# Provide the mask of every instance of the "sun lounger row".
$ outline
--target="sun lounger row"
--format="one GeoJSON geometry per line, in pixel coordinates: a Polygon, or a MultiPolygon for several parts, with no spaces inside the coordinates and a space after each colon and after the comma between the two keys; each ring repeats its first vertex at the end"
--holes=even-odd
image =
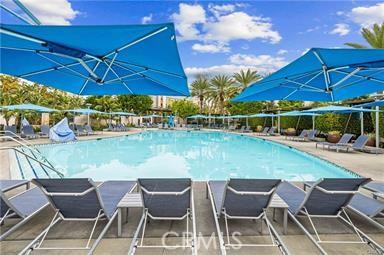
{"type": "Polygon", "coordinates": [[[40,126],[40,130],[39,134],[35,133],[34,128],[30,125],[23,126],[20,135],[18,132],[17,134],[17,129],[15,125],[11,125],[13,126],[5,126],[4,129],[4,136],[11,137],[16,139],[20,137],[30,139],[34,139],[42,137],[48,137],[49,135],[49,129],[50,129],[49,125],[42,125],[40,126]]]}
{"type": "MultiPolygon", "coordinates": [[[[330,179],[325,178],[315,182],[306,183],[307,191],[287,182],[276,179],[231,179],[227,181],[207,181],[207,196],[210,200],[220,246],[221,253],[226,254],[228,249],[243,247],[274,247],[283,254],[290,254],[289,250],[276,230],[269,220],[266,211],[270,204],[273,197],[277,194],[288,204],[288,215],[315,245],[322,254],[327,254],[323,244],[353,243],[368,245],[379,254],[384,254],[384,248],[377,243],[353,224],[349,215],[353,212],[384,231],[384,226],[375,221],[375,217],[383,216],[384,202],[369,197],[358,192],[360,186],[370,187],[368,178],[330,179]],[[228,220],[251,220],[264,222],[267,227],[270,238],[270,243],[247,244],[231,243],[228,220]],[[351,228],[359,238],[355,241],[326,241],[321,239],[313,220],[315,218],[336,218],[351,228]],[[302,217],[308,218],[313,236],[301,221],[302,217]],[[223,230],[219,221],[224,221],[223,230]]],[[[10,198],[5,195],[7,191],[25,184],[25,181],[0,181],[1,207],[1,222],[10,217],[18,217],[23,219],[9,230],[1,233],[1,240],[49,205],[55,210],[55,214],[51,220],[49,226],[34,239],[20,254],[26,254],[33,250],[45,249],[52,250],[63,248],[42,245],[47,234],[54,225],[61,221],[72,220],[90,221],[94,224],[86,247],[72,247],[68,249],[85,249],[91,255],[117,215],[117,206],[120,200],[128,193],[133,192],[137,184],[142,197],[143,207],[143,212],[127,254],[134,254],[137,249],[148,248],[160,248],[165,246],[150,246],[143,243],[146,226],[149,220],[159,220],[186,221],[187,232],[192,231],[187,244],[166,247],[171,248],[191,248],[193,254],[196,254],[196,217],[194,205],[194,198],[191,179],[186,178],[174,179],[139,179],[135,181],[107,181],[97,185],[89,179],[34,179],[33,182],[37,187],[29,189],[10,198]],[[91,244],[95,226],[102,219],[108,221],[95,241],[91,244]]],[[[373,182],[373,189],[384,190],[384,183],[373,182]]]]}

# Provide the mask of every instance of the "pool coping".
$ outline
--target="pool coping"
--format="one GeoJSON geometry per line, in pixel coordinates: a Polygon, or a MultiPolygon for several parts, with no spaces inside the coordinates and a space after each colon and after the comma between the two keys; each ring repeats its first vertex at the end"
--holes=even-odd
{"type": "MultiPolygon", "coordinates": [[[[81,142],[87,142],[103,140],[108,139],[113,139],[126,137],[140,134],[146,132],[163,132],[168,131],[166,132],[172,131],[181,132],[179,131],[186,132],[192,132],[196,133],[200,132],[211,133],[218,133],[228,134],[236,136],[240,136],[249,138],[257,140],[261,140],[278,146],[287,148],[293,150],[297,153],[300,153],[307,157],[313,157],[319,160],[338,168],[343,171],[344,171],[353,176],[353,178],[363,178],[363,176],[357,173],[352,170],[337,164],[331,161],[307,151],[302,150],[283,143],[278,141],[268,139],[250,134],[247,134],[235,132],[227,132],[220,130],[215,130],[205,129],[199,130],[177,129],[170,130],[156,129],[145,129],[138,132],[113,136],[105,137],[100,137],[93,139],[80,140],[61,143],[48,143],[34,144],[33,147],[40,147],[56,145],[62,145],[73,144],[81,142]]],[[[10,169],[10,171],[14,169],[10,169]]],[[[12,175],[12,171],[10,174],[12,175]]]]}

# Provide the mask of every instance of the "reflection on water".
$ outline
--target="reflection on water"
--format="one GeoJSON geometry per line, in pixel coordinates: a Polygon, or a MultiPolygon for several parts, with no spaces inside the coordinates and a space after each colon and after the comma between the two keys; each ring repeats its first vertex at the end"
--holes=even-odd
{"type": "Polygon", "coordinates": [[[190,177],[196,180],[221,179],[227,179],[231,177],[246,178],[279,178],[289,180],[315,180],[321,177],[353,177],[348,173],[339,168],[318,159],[283,146],[261,140],[238,135],[208,132],[160,131],[154,131],[123,137],[58,145],[44,146],[39,149],[55,165],[63,169],[66,177],[90,177],[96,180],[127,179],[134,179],[140,177],[190,177]]]}

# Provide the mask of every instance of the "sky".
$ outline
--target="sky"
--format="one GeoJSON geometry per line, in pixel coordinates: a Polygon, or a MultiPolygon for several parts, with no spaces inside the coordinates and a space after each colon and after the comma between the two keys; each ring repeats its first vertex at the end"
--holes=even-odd
{"type": "MultiPolygon", "coordinates": [[[[331,48],[348,47],[343,44],[349,42],[365,43],[360,34],[361,27],[369,27],[376,23],[384,22],[384,2],[376,1],[242,1],[117,1],[105,0],[101,1],[39,0],[21,0],[39,19],[43,24],[52,25],[79,25],[146,24],[173,22],[175,24],[178,46],[182,63],[186,73],[191,80],[198,74],[205,73],[212,75],[224,73],[229,75],[242,69],[250,68],[257,70],[262,74],[267,74],[275,71],[299,57],[309,49],[314,47],[331,48]]],[[[1,9],[1,22],[16,24],[21,22],[1,9]]],[[[9,0],[5,0],[10,8],[19,11],[9,0]]]]}

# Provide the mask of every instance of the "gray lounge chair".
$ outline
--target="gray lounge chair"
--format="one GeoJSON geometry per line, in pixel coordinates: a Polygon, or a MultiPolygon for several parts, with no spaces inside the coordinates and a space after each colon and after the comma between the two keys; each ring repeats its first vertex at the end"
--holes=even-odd
{"type": "Polygon", "coordinates": [[[238,131],[242,133],[245,131],[245,126],[241,126],[240,130],[238,131]]]}
{"type": "Polygon", "coordinates": [[[90,125],[86,125],[84,126],[86,131],[88,135],[91,135],[95,134],[91,126],[90,125]]]}
{"type": "Polygon", "coordinates": [[[43,193],[39,188],[26,189],[25,191],[21,192],[14,196],[9,197],[4,193],[10,190],[21,186],[27,184],[25,181],[8,181],[2,180],[0,183],[1,184],[0,197],[0,213],[1,211],[0,220],[0,226],[4,223],[6,219],[13,218],[18,218],[22,220],[20,221],[8,229],[4,231],[3,229],[1,232],[0,241],[4,240],[8,236],[14,231],[18,228],[23,225],[47,206],[49,203],[46,197],[43,193]]]}
{"type": "Polygon", "coordinates": [[[382,220],[381,224],[380,222],[376,220],[379,219],[384,220],[384,202],[378,200],[367,196],[360,193],[357,193],[352,199],[348,206],[348,208],[355,212],[357,214],[366,219],[374,225],[384,231],[384,225],[382,220]]]}
{"type": "Polygon", "coordinates": [[[291,140],[295,141],[299,141],[303,142],[314,141],[316,138],[317,130],[312,130],[308,131],[303,137],[295,137],[291,140]]]}
{"type": "Polygon", "coordinates": [[[49,135],[50,129],[49,125],[41,125],[40,130],[40,136],[48,137],[49,135]]]}
{"type": "Polygon", "coordinates": [[[137,248],[191,248],[192,254],[196,254],[196,229],[194,203],[192,184],[191,179],[185,178],[179,179],[138,179],[138,183],[143,202],[144,208],[141,219],[132,241],[128,254],[130,255],[135,253],[137,248]],[[186,231],[189,231],[190,219],[192,222],[192,236],[190,243],[172,246],[170,245],[143,245],[147,220],[150,220],[167,220],[176,221],[186,220],[186,231]],[[142,231],[140,244],[138,241],[138,235],[142,231]]]}
{"type": "Polygon", "coordinates": [[[23,126],[22,131],[22,136],[29,139],[35,139],[40,137],[34,132],[34,131],[33,127],[30,125],[25,125],[27,126],[23,126]]]}
{"type": "Polygon", "coordinates": [[[17,188],[21,186],[26,185],[27,190],[29,187],[29,181],[27,180],[0,180],[0,190],[5,193],[6,192],[15,188],[17,188]]]}
{"type": "Polygon", "coordinates": [[[132,191],[136,187],[136,182],[132,181],[106,181],[97,186],[92,180],[85,178],[71,179],[33,179],[33,183],[37,185],[46,196],[56,212],[49,226],[34,239],[20,254],[27,254],[34,250],[87,250],[88,254],[92,254],[117,215],[117,205],[124,195],[132,191]],[[61,221],[77,221],[77,220],[94,222],[92,230],[86,246],[80,247],[46,247],[42,246],[45,238],[52,227],[61,221]],[[94,243],[90,246],[94,231],[99,220],[107,219],[107,223],[94,243]]]}
{"type": "Polygon", "coordinates": [[[219,239],[220,249],[222,254],[226,254],[226,249],[229,248],[252,247],[256,246],[275,247],[279,249],[282,254],[289,254],[288,250],[272,225],[269,221],[266,214],[266,210],[278,185],[280,184],[281,180],[269,179],[231,179],[228,181],[211,181],[207,182],[207,189],[211,203],[217,231],[219,239]],[[260,220],[262,225],[263,220],[267,225],[272,243],[268,244],[232,244],[230,240],[228,222],[229,219],[260,220]],[[221,231],[219,222],[220,218],[224,218],[225,224],[225,231],[221,231]],[[222,232],[226,233],[227,240],[225,243],[222,232]]]}
{"type": "Polygon", "coordinates": [[[344,244],[348,243],[365,244],[369,245],[372,249],[380,254],[384,253],[384,248],[369,237],[354,225],[349,216],[346,209],[353,196],[357,193],[360,186],[370,181],[368,178],[324,178],[314,183],[307,192],[288,182],[281,183],[277,190],[278,195],[289,205],[288,214],[293,221],[300,227],[307,236],[316,246],[322,254],[327,254],[321,244],[327,243],[330,244],[344,244]],[[359,238],[359,241],[327,241],[321,239],[313,222],[312,218],[335,218],[339,219],[353,230],[359,238]],[[307,217],[315,234],[315,238],[310,234],[306,227],[303,226],[298,219],[301,216],[307,217]]]}
{"type": "MultiPolygon", "coordinates": [[[[15,125],[11,125],[13,126],[4,126],[4,136],[10,137],[13,138],[18,138],[17,131],[17,129],[15,125]]],[[[2,139],[6,139],[8,138],[4,138],[2,139]]]]}
{"type": "Polygon", "coordinates": [[[79,136],[83,135],[87,135],[87,132],[84,126],[76,124],[75,126],[76,128],[76,134],[79,136]]]}
{"type": "Polygon", "coordinates": [[[252,133],[253,132],[251,128],[251,126],[246,126],[245,130],[242,132],[247,133],[252,133]]]}
{"type": "Polygon", "coordinates": [[[299,139],[303,139],[307,136],[308,132],[308,130],[302,130],[300,134],[297,136],[285,136],[286,139],[291,140],[299,138],[299,139]]]}
{"type": "Polygon", "coordinates": [[[347,144],[343,145],[335,145],[327,147],[331,150],[332,149],[337,151],[338,153],[340,150],[348,152],[351,150],[363,151],[364,148],[369,139],[368,136],[364,135],[360,135],[354,142],[352,145],[347,144]]]}
{"type": "Polygon", "coordinates": [[[316,143],[315,147],[317,148],[320,144],[324,150],[327,145],[329,149],[330,146],[344,146],[348,145],[349,141],[352,139],[353,135],[354,134],[350,134],[346,133],[347,134],[343,134],[343,135],[339,140],[337,143],[323,142],[316,142],[316,143]]]}
{"type": "Polygon", "coordinates": [[[368,190],[373,192],[373,198],[377,199],[379,197],[383,199],[384,199],[384,182],[374,181],[372,181],[362,187],[368,190]]]}

